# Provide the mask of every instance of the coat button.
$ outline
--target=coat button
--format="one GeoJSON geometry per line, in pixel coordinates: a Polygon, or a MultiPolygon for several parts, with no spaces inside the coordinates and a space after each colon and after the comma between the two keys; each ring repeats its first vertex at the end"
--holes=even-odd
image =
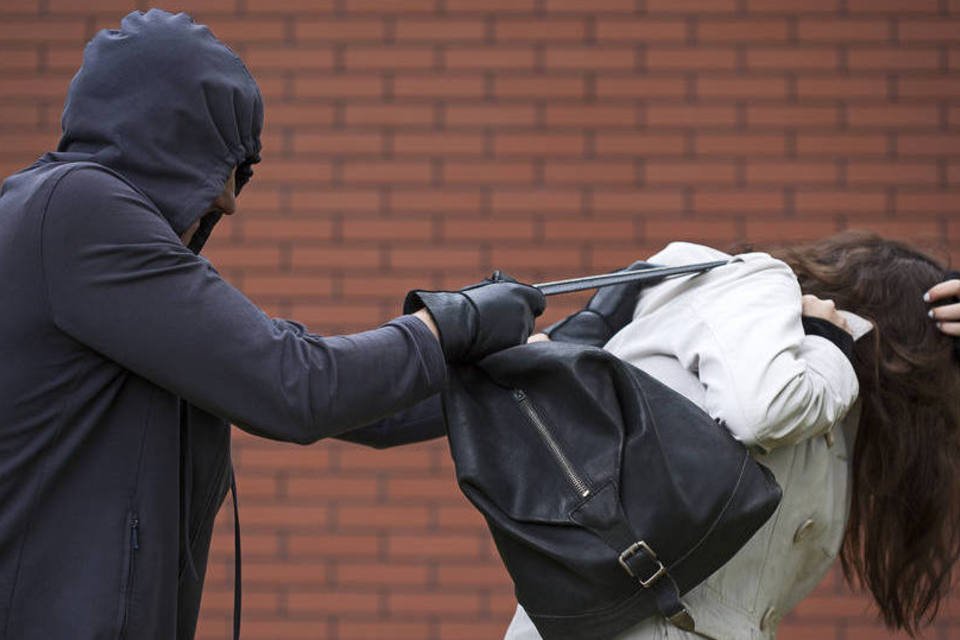
{"type": "Polygon", "coordinates": [[[766,631],[772,628],[776,621],[777,609],[772,606],[767,608],[762,617],[760,623],[760,631],[766,631]]]}
{"type": "Polygon", "coordinates": [[[823,436],[828,448],[832,448],[835,442],[834,437],[832,430],[826,432],[823,436]]]}
{"type": "Polygon", "coordinates": [[[793,538],[794,544],[799,543],[809,536],[815,524],[814,520],[810,519],[806,519],[796,530],[793,538]]]}

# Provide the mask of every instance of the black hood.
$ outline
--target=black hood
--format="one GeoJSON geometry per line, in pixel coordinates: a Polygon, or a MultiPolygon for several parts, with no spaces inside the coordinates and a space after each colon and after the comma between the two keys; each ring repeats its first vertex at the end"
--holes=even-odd
{"type": "MultiPolygon", "coordinates": [[[[124,17],[119,30],[101,30],[87,45],[82,66],[71,82],[62,119],[62,134],[57,153],[47,154],[45,161],[94,161],[118,172],[154,202],[178,236],[205,213],[222,189],[233,166],[237,167],[237,192],[252,175],[251,165],[258,162],[264,105],[256,83],[238,56],[214,37],[207,27],[194,23],[190,16],[153,9],[146,13],[134,12],[124,17]]],[[[202,244],[218,216],[212,215],[200,226],[197,245],[202,244]]]]}

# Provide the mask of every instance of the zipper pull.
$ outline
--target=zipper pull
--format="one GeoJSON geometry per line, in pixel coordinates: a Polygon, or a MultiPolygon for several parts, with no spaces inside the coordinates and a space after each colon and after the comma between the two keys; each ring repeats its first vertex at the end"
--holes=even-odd
{"type": "Polygon", "coordinates": [[[521,402],[526,399],[526,395],[524,391],[516,388],[513,392],[514,399],[521,402]]]}
{"type": "Polygon", "coordinates": [[[134,550],[139,550],[140,546],[139,541],[139,521],[136,517],[131,522],[131,548],[134,550]]]}

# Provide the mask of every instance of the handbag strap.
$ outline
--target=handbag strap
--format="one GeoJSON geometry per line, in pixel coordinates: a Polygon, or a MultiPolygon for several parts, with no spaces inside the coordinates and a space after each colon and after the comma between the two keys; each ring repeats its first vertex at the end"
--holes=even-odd
{"type": "Polygon", "coordinates": [[[619,563],[626,573],[637,580],[641,586],[652,594],[657,608],[666,619],[679,628],[693,632],[695,625],[694,620],[681,601],[678,585],[649,544],[633,532],[620,502],[616,484],[611,483],[594,492],[592,496],[571,514],[572,519],[598,536],[617,554],[619,563]]]}

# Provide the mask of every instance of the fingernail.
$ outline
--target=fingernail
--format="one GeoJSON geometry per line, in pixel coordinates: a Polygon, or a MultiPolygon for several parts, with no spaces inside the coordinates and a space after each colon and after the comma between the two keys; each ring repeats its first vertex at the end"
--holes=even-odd
{"type": "Polygon", "coordinates": [[[928,292],[923,295],[923,300],[928,303],[930,302],[930,296],[929,292],[928,292]]]}
{"type": "Polygon", "coordinates": [[[934,310],[932,309],[928,311],[928,317],[933,318],[931,319],[935,318],[934,310]]]}

